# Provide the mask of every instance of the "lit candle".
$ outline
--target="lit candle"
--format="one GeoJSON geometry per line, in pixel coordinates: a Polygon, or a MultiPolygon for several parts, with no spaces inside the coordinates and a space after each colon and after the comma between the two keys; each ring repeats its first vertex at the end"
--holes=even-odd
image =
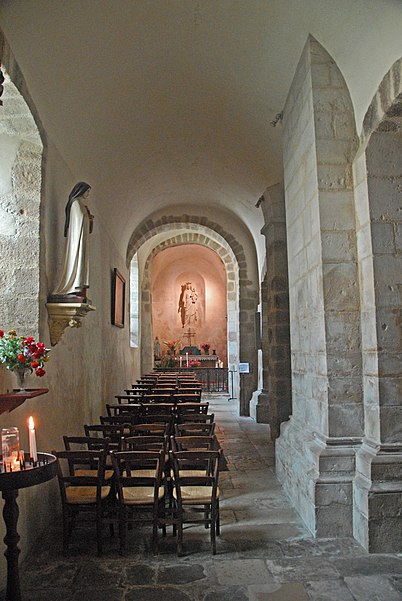
{"type": "Polygon", "coordinates": [[[179,358],[180,360],[180,368],[182,368],[182,358],[181,354],[179,358]]]}
{"type": "Polygon", "coordinates": [[[37,456],[36,439],[34,424],[33,418],[31,415],[29,418],[29,444],[30,456],[34,462],[37,462],[38,458],[37,456]]]}
{"type": "Polygon", "coordinates": [[[189,355],[187,351],[186,353],[186,365],[188,369],[189,366],[189,355]]]}

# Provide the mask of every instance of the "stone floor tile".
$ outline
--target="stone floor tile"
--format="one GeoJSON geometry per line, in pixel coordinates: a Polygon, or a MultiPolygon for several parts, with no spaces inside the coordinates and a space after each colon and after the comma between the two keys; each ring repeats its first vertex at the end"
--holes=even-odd
{"type": "MultiPolygon", "coordinates": [[[[69,589],[55,589],[53,590],[41,588],[34,588],[32,589],[23,589],[23,601],[44,601],[48,600],[55,601],[75,601],[73,596],[73,592],[69,589]]],[[[3,597],[1,594],[0,598],[2,601],[6,599],[5,593],[3,597]]],[[[81,601],[85,598],[86,597],[81,597],[81,601]]],[[[115,601],[113,597],[110,601],[115,601]]],[[[121,598],[117,601],[121,601],[122,597],[121,598]]]]}
{"type": "Polygon", "coordinates": [[[285,557],[302,557],[307,555],[320,556],[342,556],[346,557],[355,556],[360,556],[367,554],[361,546],[353,538],[337,539],[319,539],[307,538],[302,540],[290,540],[280,541],[280,546],[285,557]]]}
{"type": "Polygon", "coordinates": [[[90,560],[81,565],[79,570],[75,578],[75,584],[78,588],[95,587],[99,589],[110,586],[111,581],[116,586],[120,586],[122,575],[121,570],[115,565],[111,567],[107,561],[101,559],[98,563],[90,560]]]}
{"type": "Polygon", "coordinates": [[[207,592],[202,593],[196,601],[249,601],[249,597],[246,588],[242,587],[225,586],[223,587],[216,587],[212,589],[207,592]]]}
{"type": "Polygon", "coordinates": [[[277,580],[283,583],[290,582],[303,582],[324,579],[335,579],[339,578],[339,573],[334,566],[326,559],[318,557],[308,558],[294,559],[294,558],[274,560],[267,560],[266,563],[269,571],[277,580]]]}
{"type": "Polygon", "coordinates": [[[310,601],[306,593],[304,585],[301,583],[290,583],[288,584],[276,585],[276,589],[268,589],[268,587],[251,586],[248,588],[249,592],[249,601],[310,601]]]}
{"type": "Polygon", "coordinates": [[[396,590],[389,579],[383,576],[376,575],[374,576],[361,576],[345,577],[345,583],[346,585],[353,595],[356,601],[402,601],[402,594],[396,590]]]}
{"type": "Polygon", "coordinates": [[[305,587],[308,594],[308,599],[311,601],[356,601],[342,579],[338,580],[324,580],[312,581],[305,584],[305,587]]]}
{"type": "Polygon", "coordinates": [[[122,574],[122,585],[127,585],[131,586],[138,585],[148,585],[156,583],[156,578],[157,568],[144,563],[131,563],[124,567],[122,574]]]}
{"type": "Polygon", "coordinates": [[[52,565],[40,567],[41,566],[27,566],[21,571],[20,576],[21,585],[25,586],[26,583],[30,588],[47,588],[68,587],[75,578],[80,568],[77,566],[70,565],[68,562],[60,561],[52,565]]]}
{"type": "Polygon", "coordinates": [[[375,574],[393,574],[402,575],[402,558],[394,556],[377,554],[375,555],[370,554],[363,557],[335,558],[333,562],[339,572],[343,576],[365,575],[369,576],[375,574]]]}
{"type": "Polygon", "coordinates": [[[125,601],[193,601],[193,597],[186,592],[175,587],[136,587],[127,592],[125,597],[125,601]]]}
{"type": "MultiPolygon", "coordinates": [[[[96,589],[95,588],[91,589],[88,588],[80,590],[76,590],[72,598],[72,601],[124,601],[125,598],[123,589],[112,588],[108,588],[96,589]]],[[[45,597],[42,601],[45,601],[45,597]]]]}
{"type": "Polygon", "coordinates": [[[219,584],[224,585],[238,585],[261,584],[273,582],[273,578],[267,569],[264,561],[260,559],[243,559],[241,560],[223,561],[215,565],[214,568],[219,584]]]}
{"type": "Polygon", "coordinates": [[[158,572],[157,582],[163,584],[181,584],[192,583],[206,578],[205,568],[199,564],[183,565],[185,564],[177,564],[175,565],[161,567],[158,572]]]}

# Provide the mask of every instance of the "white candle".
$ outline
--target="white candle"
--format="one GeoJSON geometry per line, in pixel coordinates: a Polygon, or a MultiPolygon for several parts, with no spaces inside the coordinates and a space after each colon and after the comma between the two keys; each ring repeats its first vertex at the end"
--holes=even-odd
{"type": "Polygon", "coordinates": [[[189,367],[189,355],[187,351],[186,354],[186,366],[189,367]]]}
{"type": "Polygon", "coordinates": [[[182,356],[180,356],[179,360],[180,358],[180,368],[182,368],[182,356]]]}
{"type": "Polygon", "coordinates": [[[30,456],[34,462],[37,462],[38,458],[37,456],[36,439],[34,424],[33,418],[32,415],[29,419],[29,444],[30,456]]]}

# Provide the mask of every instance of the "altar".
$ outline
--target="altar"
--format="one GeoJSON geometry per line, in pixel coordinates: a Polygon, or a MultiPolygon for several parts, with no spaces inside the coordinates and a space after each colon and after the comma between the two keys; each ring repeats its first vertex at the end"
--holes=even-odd
{"type": "Polygon", "coordinates": [[[201,362],[201,366],[204,367],[216,367],[218,359],[218,355],[196,355],[196,360],[201,362]]]}

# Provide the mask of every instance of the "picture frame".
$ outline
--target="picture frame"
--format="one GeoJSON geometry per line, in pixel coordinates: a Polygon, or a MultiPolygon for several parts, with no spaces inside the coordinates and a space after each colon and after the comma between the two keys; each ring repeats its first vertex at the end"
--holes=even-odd
{"type": "Polygon", "coordinates": [[[124,328],[125,304],[125,288],[126,280],[116,267],[115,269],[114,267],[112,275],[112,286],[111,319],[111,323],[117,327],[124,328]]]}

